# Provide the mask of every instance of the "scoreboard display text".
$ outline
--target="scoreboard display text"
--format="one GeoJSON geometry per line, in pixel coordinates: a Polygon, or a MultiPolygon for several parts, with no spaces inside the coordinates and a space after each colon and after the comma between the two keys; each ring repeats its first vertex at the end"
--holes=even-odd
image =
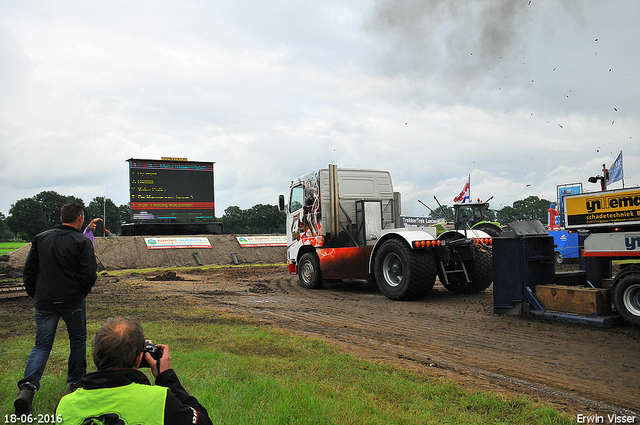
{"type": "Polygon", "coordinates": [[[214,219],[215,215],[214,198],[214,175],[212,162],[198,162],[179,160],[161,160],[129,159],[130,183],[130,201],[132,220],[172,219],[214,219]]]}

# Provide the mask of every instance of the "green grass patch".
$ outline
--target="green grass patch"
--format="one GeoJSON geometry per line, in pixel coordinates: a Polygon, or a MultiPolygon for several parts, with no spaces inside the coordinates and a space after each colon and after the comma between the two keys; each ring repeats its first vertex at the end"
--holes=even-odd
{"type": "Polygon", "coordinates": [[[614,260],[613,259],[612,264],[616,265],[634,264],[640,262],[636,259],[632,259],[628,260],[614,260]]]}
{"type": "Polygon", "coordinates": [[[15,286],[19,286],[23,285],[23,279],[21,278],[2,278],[1,280],[0,278],[0,283],[15,283],[15,286]]]}
{"type": "Polygon", "coordinates": [[[0,242],[0,255],[7,254],[27,244],[27,242],[0,242]]]}
{"type": "MultiPolygon", "coordinates": [[[[170,346],[173,366],[186,389],[206,406],[214,423],[246,425],[255,424],[381,424],[571,424],[572,420],[549,407],[520,396],[516,398],[469,390],[443,379],[429,379],[394,366],[364,360],[338,350],[322,340],[295,336],[279,330],[257,325],[212,308],[199,306],[178,298],[149,299],[138,303],[132,298],[135,287],[126,282],[110,283],[110,291],[88,298],[88,333],[91,338],[106,318],[118,314],[134,316],[144,327],[148,338],[170,346]]],[[[15,304],[11,313],[0,314],[6,329],[0,335],[0,355],[4,363],[0,377],[0,409],[9,414],[13,412],[12,403],[17,392],[16,383],[22,376],[27,357],[33,343],[33,320],[27,302],[15,304]]],[[[62,322],[42,382],[34,402],[34,413],[51,414],[60,398],[66,393],[66,364],[68,353],[68,338],[62,322]]],[[[91,361],[91,342],[88,343],[89,371],[96,370],[91,361]]]]}
{"type": "MultiPolygon", "coordinates": [[[[187,389],[207,407],[214,423],[237,424],[472,424],[570,424],[570,420],[548,407],[537,405],[523,398],[509,399],[486,393],[466,390],[446,380],[426,379],[391,366],[365,361],[338,351],[323,341],[296,337],[274,330],[241,323],[200,323],[187,320],[182,322],[168,321],[142,322],[148,337],[171,346],[172,364],[187,389]]],[[[61,328],[40,389],[34,401],[34,413],[52,413],[59,398],[65,394],[66,361],[68,342],[65,332],[61,328]]],[[[16,394],[16,385],[33,340],[27,335],[6,340],[1,351],[6,364],[0,383],[1,398],[9,402],[2,407],[5,412],[11,412],[10,402],[16,394]]],[[[89,331],[93,335],[100,324],[91,323],[89,331]]]]}

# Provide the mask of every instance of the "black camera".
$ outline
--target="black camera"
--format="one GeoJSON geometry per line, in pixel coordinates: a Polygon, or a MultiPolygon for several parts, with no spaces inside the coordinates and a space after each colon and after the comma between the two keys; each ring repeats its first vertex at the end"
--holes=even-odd
{"type": "Polygon", "coordinates": [[[148,339],[145,343],[142,360],[139,367],[141,368],[150,367],[149,363],[146,361],[146,357],[144,353],[149,353],[154,360],[156,361],[156,365],[159,370],[160,360],[162,356],[162,348],[157,346],[148,339]]]}

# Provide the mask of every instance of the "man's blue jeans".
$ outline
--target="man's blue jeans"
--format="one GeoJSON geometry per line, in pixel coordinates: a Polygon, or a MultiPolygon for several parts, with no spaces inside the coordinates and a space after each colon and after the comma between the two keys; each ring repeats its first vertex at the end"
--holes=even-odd
{"type": "Polygon", "coordinates": [[[34,346],[30,353],[25,369],[24,378],[17,383],[19,388],[28,383],[35,390],[40,389],[40,380],[44,372],[53,344],[59,319],[63,319],[66,325],[70,343],[70,353],[68,361],[68,371],[67,384],[77,384],[86,373],[86,303],[84,299],[78,305],[69,308],[53,309],[35,309],[36,337],[34,346]]]}

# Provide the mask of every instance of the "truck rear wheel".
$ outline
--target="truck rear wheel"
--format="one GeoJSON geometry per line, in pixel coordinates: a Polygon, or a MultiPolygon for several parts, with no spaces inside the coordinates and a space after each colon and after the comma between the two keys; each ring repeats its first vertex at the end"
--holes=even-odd
{"type": "MultiPolygon", "coordinates": [[[[438,274],[441,284],[448,290],[454,293],[466,294],[473,293],[477,293],[487,288],[491,285],[493,278],[493,271],[492,250],[488,247],[478,245],[474,247],[475,251],[473,260],[465,260],[464,263],[468,275],[469,281],[468,283],[463,273],[448,274],[445,280],[444,270],[439,270],[438,274]]],[[[453,270],[461,266],[452,258],[448,264],[444,263],[445,270],[453,270]]]]}
{"type": "Polygon", "coordinates": [[[628,322],[636,326],[640,326],[640,274],[629,274],[629,275],[622,277],[619,282],[615,285],[613,292],[614,304],[619,314],[628,322]]]}
{"type": "Polygon", "coordinates": [[[376,255],[374,269],[375,279],[380,290],[385,296],[393,300],[409,300],[422,298],[433,288],[436,276],[436,267],[433,253],[428,250],[413,250],[406,244],[398,240],[392,239],[383,243],[376,255]]]}
{"type": "Polygon", "coordinates": [[[317,289],[321,288],[323,282],[319,259],[315,252],[309,252],[302,255],[298,264],[299,285],[308,289],[317,289]]]}

